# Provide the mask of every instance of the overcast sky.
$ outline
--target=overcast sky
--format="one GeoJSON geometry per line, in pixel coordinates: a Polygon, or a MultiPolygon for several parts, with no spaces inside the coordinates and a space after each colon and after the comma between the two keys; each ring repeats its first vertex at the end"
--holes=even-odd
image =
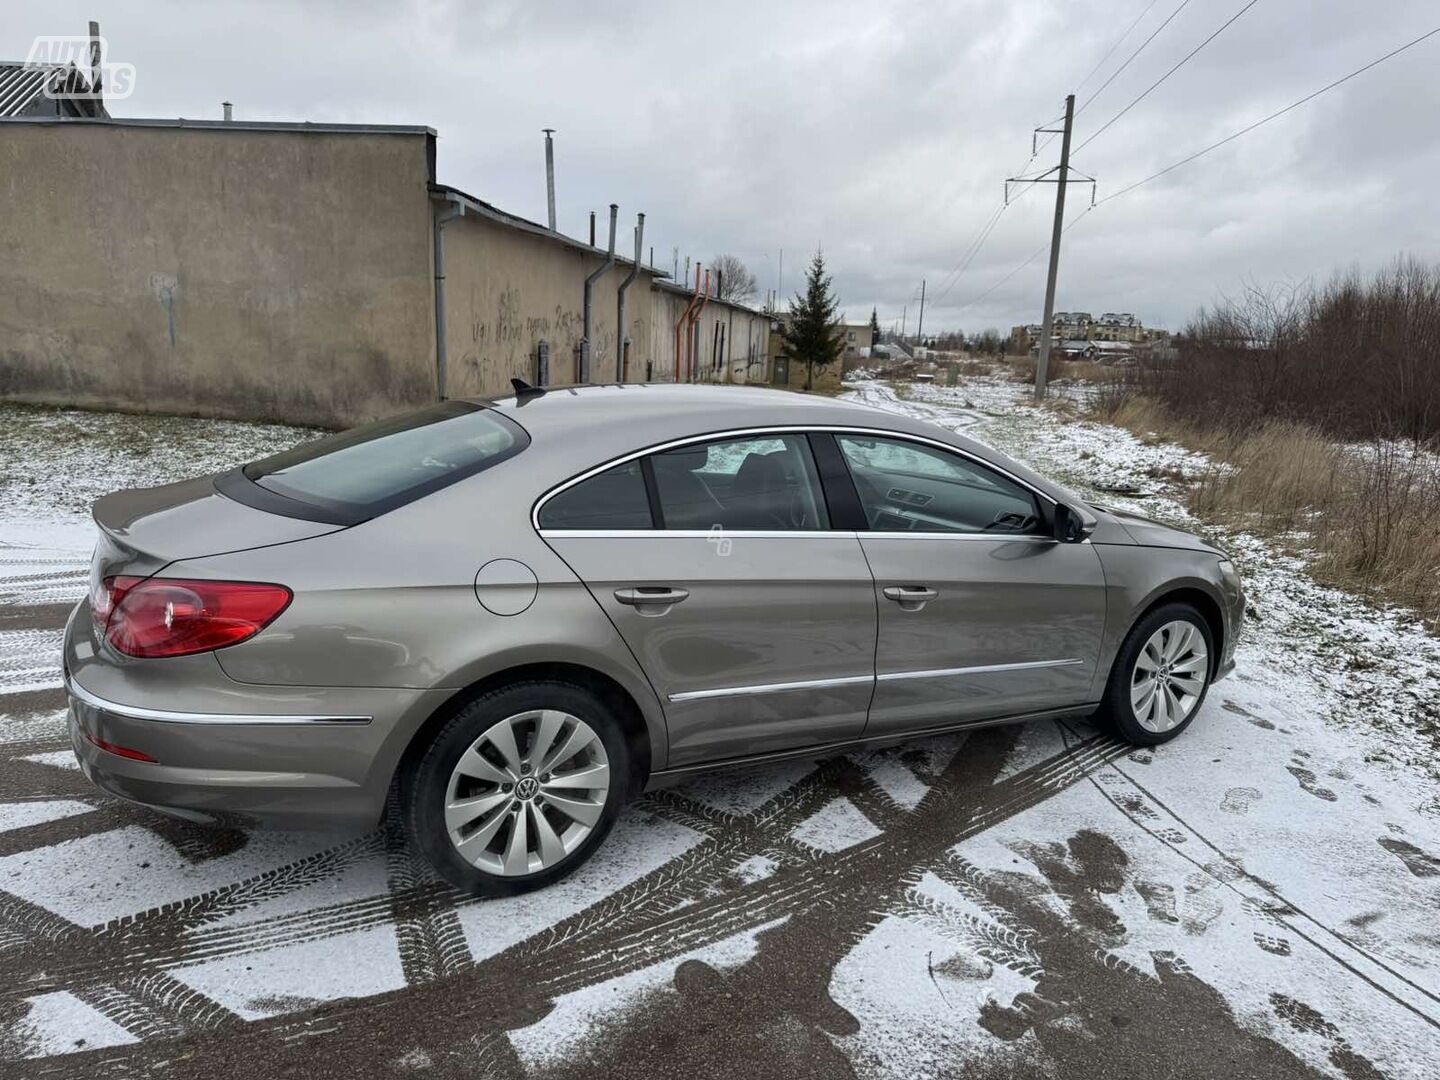
{"type": "MultiPolygon", "coordinates": [[[[908,305],[912,333],[921,278],[929,279],[926,330],[1001,328],[1041,316],[1044,255],[978,300],[1048,240],[1055,188],[1037,186],[1006,212],[963,276],[953,274],[967,247],[1001,202],[1003,179],[1017,169],[1042,170],[1058,161],[1058,139],[1030,164],[1031,128],[1060,116],[1065,93],[1075,90],[1146,8],[1150,9],[1078,94],[1082,104],[1182,2],[1175,0],[955,0],[945,3],[729,1],[721,4],[560,2],[308,2],[186,3],[47,0],[3,5],[0,52],[23,59],[33,35],[84,33],[87,19],[99,19],[113,59],[137,65],[135,94],[110,106],[117,116],[219,118],[222,99],[234,101],[237,119],[427,124],[439,131],[438,179],[532,219],[545,219],[542,126],[555,127],[560,229],[583,237],[591,211],[620,203],[622,247],[638,209],[647,213],[646,243],[660,265],[732,251],[754,270],[763,289],[777,286],[783,248],[784,294],[795,291],[808,256],[822,246],[847,317],[860,322],[875,305],[887,326],[908,305]]],[[[1440,261],[1440,34],[1275,122],[1090,214],[1065,236],[1057,308],[1137,313],[1146,324],[1178,328],[1197,306],[1245,285],[1377,267],[1403,251],[1440,261]]],[[[1072,161],[1097,180],[1101,199],[1440,25],[1437,0],[1262,0],[1072,161]]],[[[1192,0],[1078,116],[1077,145],[1244,5],[1245,0],[1192,0]]],[[[1090,202],[1089,184],[1070,188],[1070,217],[1090,202]]]]}

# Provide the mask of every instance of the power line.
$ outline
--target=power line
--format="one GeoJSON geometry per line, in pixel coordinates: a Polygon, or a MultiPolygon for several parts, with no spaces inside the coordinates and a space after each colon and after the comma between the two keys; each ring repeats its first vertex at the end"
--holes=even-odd
{"type": "Polygon", "coordinates": [[[1157,0],[1150,0],[1150,2],[1085,77],[1075,88],[1074,93],[1078,95],[1081,90],[1109,59],[1139,23],[1159,1],[1157,0]]]}
{"type": "Polygon", "coordinates": [[[1224,145],[1270,122],[1407,50],[1433,36],[1440,33],[1440,27],[1436,27],[1390,52],[1263,118],[1174,163],[1099,200],[1095,206],[1102,205],[1175,170],[1224,145]]]}
{"type": "Polygon", "coordinates": [[[1250,0],[1245,5],[1145,90],[1075,148],[1077,153],[1092,142],[1142,100],[1163,83],[1258,2],[1260,0],[1250,0]]]}
{"type": "MultiPolygon", "coordinates": [[[[931,305],[947,294],[963,275],[997,224],[1000,218],[1011,203],[1017,202],[1035,185],[1031,184],[1020,191],[1016,198],[1003,200],[981,226],[976,235],[966,247],[957,263],[942,279],[942,285],[931,305]]],[[[1013,172],[1017,173],[1026,168],[1043,149],[1044,145],[1036,147],[1032,140],[1032,152],[1025,162],[1013,172]]],[[[953,201],[953,194],[945,203],[953,201]]]]}
{"type": "Polygon", "coordinates": [[[1126,60],[1091,96],[1075,110],[1077,116],[1126,69],[1129,65],[1169,24],[1188,4],[1191,0],[1183,0],[1177,7],[1126,60]]]}
{"type": "MultiPolygon", "coordinates": [[[[1188,0],[1184,0],[1180,5],[1127,59],[1076,111],[1076,116],[1124,70],[1185,6],[1188,0]]],[[[1076,95],[1102,65],[1134,28],[1155,5],[1158,0],[1151,0],[1150,4],[1146,7],[1101,61],[1086,77],[1076,89],[1076,95]]],[[[1057,133],[1051,133],[1037,152],[1042,151],[1057,137],[1057,133]]]]}
{"type": "MultiPolygon", "coordinates": [[[[1222,146],[1268,123],[1440,33],[1440,27],[1436,27],[1338,79],[1216,142],[1172,164],[1101,199],[1075,216],[1062,230],[1067,233],[1095,209],[1177,169],[1222,146]]],[[[1012,270],[987,289],[958,307],[957,311],[964,310],[991,295],[1042,255],[1050,246],[1044,243],[1012,270]]]]}
{"type": "MultiPolygon", "coordinates": [[[[932,299],[932,306],[940,302],[963,277],[1010,204],[1018,201],[1036,184],[1032,183],[1020,190],[1015,199],[1003,201],[985,222],[954,268],[943,279],[944,283],[932,299]]],[[[1190,1],[1183,0],[1180,4],[1161,24],[1087,100],[1086,105],[1109,85],[1179,13],[1190,1]]],[[[1092,78],[1159,0],[1152,0],[1080,83],[1081,87],[1092,78]]],[[[1052,133],[1048,139],[1037,146],[1032,143],[1032,152],[1023,165],[1012,173],[1018,174],[1049,146],[1055,137],[1052,133]]],[[[942,205],[949,205],[953,195],[942,205]]],[[[1076,111],[1076,116],[1083,108],[1082,104],[1076,111]]]]}

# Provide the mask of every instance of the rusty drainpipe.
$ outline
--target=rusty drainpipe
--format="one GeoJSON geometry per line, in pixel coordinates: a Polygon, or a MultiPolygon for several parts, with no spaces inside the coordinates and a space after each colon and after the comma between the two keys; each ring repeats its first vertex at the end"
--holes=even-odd
{"type": "Polygon", "coordinates": [[[634,258],[631,270],[618,288],[617,307],[617,382],[624,383],[626,372],[625,368],[626,354],[626,295],[627,291],[638,275],[641,267],[641,256],[645,215],[639,212],[634,233],[634,258]]]}
{"type": "Polygon", "coordinates": [[[585,278],[583,288],[583,333],[581,345],[581,368],[578,381],[582,383],[588,383],[592,376],[591,366],[592,350],[593,313],[592,296],[594,283],[614,265],[616,232],[619,205],[611,203],[610,208],[609,241],[607,254],[604,261],[585,278]]]}
{"type": "Polygon", "coordinates": [[[700,267],[697,263],[694,292],[691,299],[675,324],[675,382],[687,381],[682,375],[681,352],[681,329],[687,322],[691,310],[699,299],[700,281],[700,267]]]}
{"type": "MultiPolygon", "coordinates": [[[[693,381],[695,355],[698,350],[698,323],[709,298],[710,292],[710,271],[706,269],[704,277],[704,287],[699,296],[699,303],[688,313],[689,319],[689,327],[687,331],[686,358],[686,366],[687,378],[693,381]]],[[[697,286],[699,268],[697,263],[697,286]]]]}

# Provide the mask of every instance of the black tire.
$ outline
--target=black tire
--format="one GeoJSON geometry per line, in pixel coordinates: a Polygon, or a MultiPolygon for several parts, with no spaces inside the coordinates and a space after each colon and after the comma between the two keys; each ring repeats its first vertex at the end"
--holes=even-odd
{"type": "Polygon", "coordinates": [[[1118,651],[1101,705],[1096,715],[1097,721],[1107,725],[1122,739],[1132,744],[1144,746],[1158,745],[1174,739],[1191,724],[1203,705],[1217,661],[1213,636],[1209,624],[1196,608],[1187,603],[1177,602],[1163,605],[1149,612],[1133,625],[1118,651]],[[1131,704],[1131,687],[1136,671],[1136,662],[1147,641],[1166,624],[1183,621],[1192,624],[1203,637],[1208,661],[1204,675],[1205,680],[1196,702],[1182,721],[1170,729],[1160,732],[1152,731],[1141,725],[1131,704]]]}
{"type": "Polygon", "coordinates": [[[487,692],[464,705],[442,726],[424,752],[415,756],[401,777],[399,806],[409,839],[444,879],[467,893],[493,897],[514,895],[540,888],[562,879],[587,861],[608,834],[631,788],[632,769],[626,739],[619,719],[599,697],[578,685],[556,680],[519,682],[487,692]],[[449,835],[444,816],[449,780],[459,760],[491,727],[506,719],[537,709],[558,710],[584,721],[601,739],[609,767],[609,787],[601,816],[578,846],[553,865],[522,875],[507,876],[483,870],[462,857],[449,835]]]}

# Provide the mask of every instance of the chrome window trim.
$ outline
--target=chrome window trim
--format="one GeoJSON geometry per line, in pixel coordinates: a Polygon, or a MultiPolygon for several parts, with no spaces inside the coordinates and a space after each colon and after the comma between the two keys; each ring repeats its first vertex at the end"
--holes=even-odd
{"type": "Polygon", "coordinates": [[[96,709],[125,718],[163,723],[236,725],[277,724],[299,725],[306,724],[339,725],[362,725],[371,723],[373,717],[365,716],[263,714],[225,714],[169,711],[119,704],[96,695],[80,686],[73,677],[66,676],[66,690],[71,696],[96,709]]]}
{"type": "Polygon", "coordinates": [[[883,681],[948,677],[1063,667],[1083,664],[1084,660],[1077,658],[993,664],[954,668],[895,672],[872,675],[847,676],[812,680],[709,689],[668,694],[667,698],[671,703],[802,690],[819,689],[883,681]]]}
{"type": "Polygon", "coordinates": [[[867,539],[930,540],[981,540],[1011,542],[1034,542],[1051,544],[1060,543],[1052,536],[1037,534],[1014,534],[979,532],[954,532],[867,531],[854,533],[862,542],[867,539]]]}
{"type": "MultiPolygon", "coordinates": [[[[682,437],[629,452],[595,466],[547,490],[532,504],[531,525],[540,536],[588,534],[592,537],[674,535],[681,530],[584,530],[542,529],[539,523],[539,514],[545,503],[563,491],[607,470],[636,459],[685,445],[759,435],[815,433],[843,434],[882,437],[924,444],[956,455],[1005,477],[1053,506],[1059,504],[1057,499],[1005,469],[963,449],[933,438],[889,429],[828,424],[780,425],[731,429],[682,437]]],[[[790,537],[809,537],[838,534],[836,530],[795,530],[777,532],[771,535],[790,537]]],[[[989,539],[1006,538],[1006,534],[947,532],[926,535],[945,538],[978,537],[989,539]]],[[[887,536],[891,534],[866,531],[847,534],[863,536],[887,536]]],[[[921,534],[896,533],[895,536],[917,536],[921,534]]],[[[738,536],[746,533],[727,531],[727,535],[738,536]]],[[[1011,539],[1036,535],[1019,534],[1011,539]]]]}
{"type": "Polygon", "coordinates": [[[851,530],[801,530],[797,531],[777,530],[668,530],[633,530],[541,529],[538,534],[543,538],[611,538],[615,539],[662,538],[706,539],[733,538],[788,538],[801,537],[819,539],[854,539],[861,534],[851,530]]]}
{"type": "Polygon", "coordinates": [[[718,533],[707,530],[654,530],[540,529],[539,536],[548,539],[576,538],[585,539],[655,539],[660,538],[715,539],[721,536],[728,538],[775,538],[850,539],[947,540],[981,540],[1013,542],[1059,543],[1053,537],[1039,534],[1015,534],[972,532],[895,532],[840,530],[791,531],[777,530],[724,530],[718,533]]]}

